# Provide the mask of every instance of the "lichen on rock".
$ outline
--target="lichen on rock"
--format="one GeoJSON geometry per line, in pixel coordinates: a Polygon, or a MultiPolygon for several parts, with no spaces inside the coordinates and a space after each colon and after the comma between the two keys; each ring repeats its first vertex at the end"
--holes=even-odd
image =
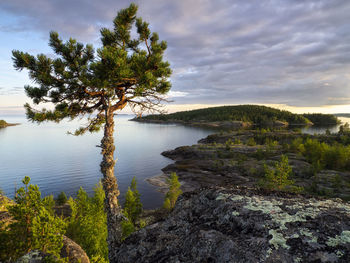
{"type": "Polygon", "coordinates": [[[117,249],[113,252],[118,262],[350,262],[350,204],[332,200],[324,200],[283,193],[269,193],[247,188],[214,188],[212,189],[203,189],[190,193],[186,193],[181,197],[172,213],[165,220],[149,226],[133,234],[117,249]]]}

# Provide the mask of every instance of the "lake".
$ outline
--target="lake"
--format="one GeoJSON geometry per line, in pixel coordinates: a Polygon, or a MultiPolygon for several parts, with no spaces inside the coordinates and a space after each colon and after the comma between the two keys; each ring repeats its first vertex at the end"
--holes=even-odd
{"type": "Polygon", "coordinates": [[[350,118],[344,117],[338,117],[338,121],[339,119],[341,122],[341,124],[335,125],[322,126],[316,125],[304,127],[300,130],[304,133],[311,134],[325,134],[326,132],[326,130],[328,130],[332,133],[335,133],[339,131],[339,129],[340,125],[346,123],[346,122],[350,124],[350,118]]]}
{"type": "MultiPolygon", "coordinates": [[[[0,116],[0,119],[4,119],[10,123],[21,123],[21,125],[0,129],[0,187],[9,198],[14,196],[15,189],[22,186],[21,181],[25,175],[31,177],[31,183],[38,185],[43,195],[52,194],[56,197],[62,190],[68,195],[74,196],[81,186],[89,193],[93,192],[93,188],[101,177],[99,166],[101,159],[100,148],[96,147],[102,138],[102,132],[80,136],[67,135],[67,131],[72,131],[80,125],[77,121],[65,122],[58,124],[49,122],[39,125],[27,122],[23,116],[0,116]]],[[[172,124],[172,125],[140,123],[128,120],[134,116],[120,115],[115,118],[116,122],[115,140],[116,146],[116,155],[118,159],[115,171],[121,193],[121,201],[131,181],[132,177],[136,177],[141,198],[145,208],[153,208],[161,206],[163,201],[163,194],[159,193],[155,187],[148,184],[145,179],[162,173],[161,169],[173,161],[162,156],[161,152],[184,145],[191,145],[210,134],[215,132],[215,130],[184,126],[172,124]]],[[[339,125],[326,127],[319,127],[313,126],[301,129],[305,133],[323,133],[328,129],[334,133],[339,129],[339,125]]],[[[339,118],[344,122],[350,122],[350,118],[339,118]]]]}
{"type": "MultiPolygon", "coordinates": [[[[16,188],[22,187],[21,181],[25,175],[31,177],[31,183],[38,185],[43,195],[52,195],[57,196],[62,190],[68,195],[74,196],[81,186],[89,193],[93,193],[93,188],[102,176],[99,169],[99,165],[102,158],[100,154],[101,149],[97,147],[102,137],[102,132],[80,136],[67,135],[67,131],[72,131],[80,125],[77,121],[56,123],[48,122],[40,125],[27,122],[23,116],[0,116],[0,119],[4,119],[10,123],[21,123],[21,125],[8,127],[0,130],[0,187],[6,195],[12,198],[16,188]]],[[[144,208],[153,208],[161,206],[163,202],[163,194],[159,193],[156,188],[145,181],[146,178],[161,174],[161,169],[173,161],[162,156],[161,152],[181,146],[195,144],[200,139],[212,133],[212,130],[178,125],[168,125],[141,123],[129,121],[133,116],[119,115],[115,118],[116,122],[115,137],[117,162],[115,172],[118,182],[121,195],[125,194],[133,176],[136,177],[144,208]]]]}

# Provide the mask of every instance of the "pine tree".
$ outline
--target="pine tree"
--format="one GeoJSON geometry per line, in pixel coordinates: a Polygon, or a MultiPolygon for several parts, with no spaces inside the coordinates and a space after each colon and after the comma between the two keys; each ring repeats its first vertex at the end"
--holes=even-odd
{"type": "MultiPolygon", "coordinates": [[[[106,195],[105,208],[107,212],[108,240],[110,250],[119,246],[121,239],[121,223],[124,219],[121,208],[118,203],[119,190],[114,173],[115,162],[114,155],[115,148],[113,135],[114,131],[114,113],[128,105],[136,112],[159,109],[159,105],[170,88],[169,78],[171,73],[170,64],[163,60],[163,54],[167,47],[166,41],[159,41],[158,33],[151,33],[148,23],[136,16],[138,6],[132,3],[128,8],[120,10],[113,22],[115,27],[111,30],[106,28],[100,29],[102,45],[96,53],[91,45],[84,45],[73,39],[63,42],[56,32],[51,32],[49,43],[57,57],[51,58],[41,54],[34,56],[17,50],[13,51],[14,66],[17,70],[28,69],[30,78],[36,83],[38,87],[25,86],[25,91],[35,104],[44,103],[51,103],[55,106],[53,110],[46,109],[36,110],[30,104],[25,105],[27,118],[35,122],[52,121],[59,122],[65,118],[72,119],[88,115],[87,125],[75,130],[74,135],[80,135],[87,131],[94,132],[104,127],[104,134],[101,144],[103,158],[100,165],[103,176],[103,187],[106,195]],[[132,27],[136,27],[138,38],[132,40],[131,33],[132,27]]],[[[109,258],[112,263],[114,258],[110,254],[109,258]]]]}
{"type": "Polygon", "coordinates": [[[169,190],[166,195],[165,197],[165,201],[164,202],[163,207],[169,210],[173,209],[178,198],[182,193],[181,189],[180,188],[181,185],[179,181],[178,180],[178,175],[177,177],[176,173],[171,173],[171,175],[166,181],[169,186],[169,190]]]}
{"type": "Polygon", "coordinates": [[[25,177],[22,182],[25,186],[18,189],[16,193],[15,204],[8,207],[8,210],[13,220],[5,228],[0,230],[0,261],[9,262],[13,262],[19,257],[27,253],[32,250],[38,249],[46,253],[49,253],[59,258],[61,248],[63,245],[63,235],[65,232],[66,223],[54,214],[53,207],[54,201],[52,196],[41,199],[41,194],[37,185],[30,185],[30,177],[25,177]]]}

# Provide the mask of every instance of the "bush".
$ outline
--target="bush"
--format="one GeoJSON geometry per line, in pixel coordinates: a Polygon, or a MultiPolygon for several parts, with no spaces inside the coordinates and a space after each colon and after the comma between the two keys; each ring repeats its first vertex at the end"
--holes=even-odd
{"type": "Polygon", "coordinates": [[[105,195],[101,182],[95,186],[93,196],[90,198],[82,187],[78,192],[77,197],[74,201],[71,197],[68,202],[70,205],[72,210],[72,214],[69,220],[67,231],[67,235],[81,246],[90,258],[99,258],[99,262],[108,262],[107,230],[107,218],[104,209],[104,201],[105,195]]]}
{"type": "Polygon", "coordinates": [[[140,195],[137,189],[137,183],[135,177],[134,177],[131,182],[131,183],[130,187],[129,187],[125,197],[124,208],[124,213],[127,218],[134,224],[141,214],[142,212],[142,204],[140,200],[140,195]]]}
{"type": "Polygon", "coordinates": [[[255,140],[253,139],[255,138],[249,138],[246,143],[248,146],[255,146],[256,144],[255,140]]]}
{"type": "Polygon", "coordinates": [[[15,198],[15,204],[8,207],[8,211],[14,220],[0,232],[0,260],[13,262],[18,258],[30,251],[36,249],[53,255],[59,258],[60,251],[63,245],[63,235],[65,232],[66,225],[65,221],[55,215],[53,211],[53,197],[51,196],[45,198],[41,198],[41,194],[37,185],[30,185],[30,177],[25,177],[22,181],[25,186],[18,189],[15,198]]]}
{"type": "Polygon", "coordinates": [[[270,169],[265,163],[264,167],[265,171],[265,176],[264,180],[260,181],[260,185],[264,188],[266,188],[272,190],[289,191],[298,192],[302,190],[302,188],[295,186],[294,185],[294,181],[290,179],[289,179],[292,174],[292,169],[288,162],[288,157],[284,155],[281,156],[281,161],[276,163],[274,169],[270,169]]]}
{"type": "MultiPolygon", "coordinates": [[[[142,212],[142,204],[140,200],[140,195],[137,189],[137,183],[135,177],[133,177],[130,187],[128,187],[128,190],[126,194],[125,199],[123,212],[124,216],[128,219],[122,222],[122,238],[123,240],[128,237],[131,233],[135,231],[136,227],[135,226],[136,221],[138,220],[142,212]]],[[[140,223],[141,227],[143,226],[140,223]]]]}
{"type": "Polygon", "coordinates": [[[62,191],[58,196],[56,200],[57,205],[64,205],[68,200],[66,194],[62,191]]]}
{"type": "Polygon", "coordinates": [[[177,177],[176,173],[171,173],[171,176],[166,181],[169,186],[169,191],[167,192],[163,206],[165,208],[168,210],[172,210],[173,209],[178,198],[182,193],[181,189],[180,188],[181,185],[178,180],[178,175],[177,177]]]}

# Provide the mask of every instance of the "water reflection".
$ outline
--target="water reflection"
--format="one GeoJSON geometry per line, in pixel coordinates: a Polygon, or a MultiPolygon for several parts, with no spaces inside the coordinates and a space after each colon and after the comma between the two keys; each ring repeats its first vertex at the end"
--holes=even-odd
{"type": "MultiPolygon", "coordinates": [[[[21,186],[21,181],[24,176],[31,176],[33,184],[38,184],[43,195],[52,194],[56,195],[63,191],[70,195],[74,195],[80,186],[84,187],[89,193],[101,177],[99,166],[101,160],[100,149],[96,147],[102,138],[102,133],[88,134],[78,137],[67,135],[66,131],[72,131],[80,125],[75,121],[56,124],[51,122],[38,125],[26,122],[25,117],[10,117],[0,116],[10,123],[21,123],[21,125],[0,129],[0,187],[8,196],[13,197],[15,187],[21,186]]],[[[179,146],[194,144],[200,139],[212,133],[212,130],[176,125],[146,124],[128,121],[131,117],[119,115],[116,119],[116,130],[115,135],[117,163],[115,170],[121,193],[125,193],[134,175],[137,179],[141,198],[146,208],[152,208],[162,205],[163,195],[145,181],[146,178],[160,174],[162,168],[171,163],[171,160],[160,155],[162,151],[172,149],[179,146]]]]}
{"type": "Polygon", "coordinates": [[[330,125],[316,126],[318,125],[308,126],[304,127],[301,129],[302,133],[311,134],[311,135],[316,134],[325,134],[328,129],[331,133],[336,133],[339,131],[339,127],[343,124],[347,122],[348,123],[350,123],[350,118],[342,117],[338,117],[338,118],[341,122],[341,124],[334,125],[330,125]]]}

